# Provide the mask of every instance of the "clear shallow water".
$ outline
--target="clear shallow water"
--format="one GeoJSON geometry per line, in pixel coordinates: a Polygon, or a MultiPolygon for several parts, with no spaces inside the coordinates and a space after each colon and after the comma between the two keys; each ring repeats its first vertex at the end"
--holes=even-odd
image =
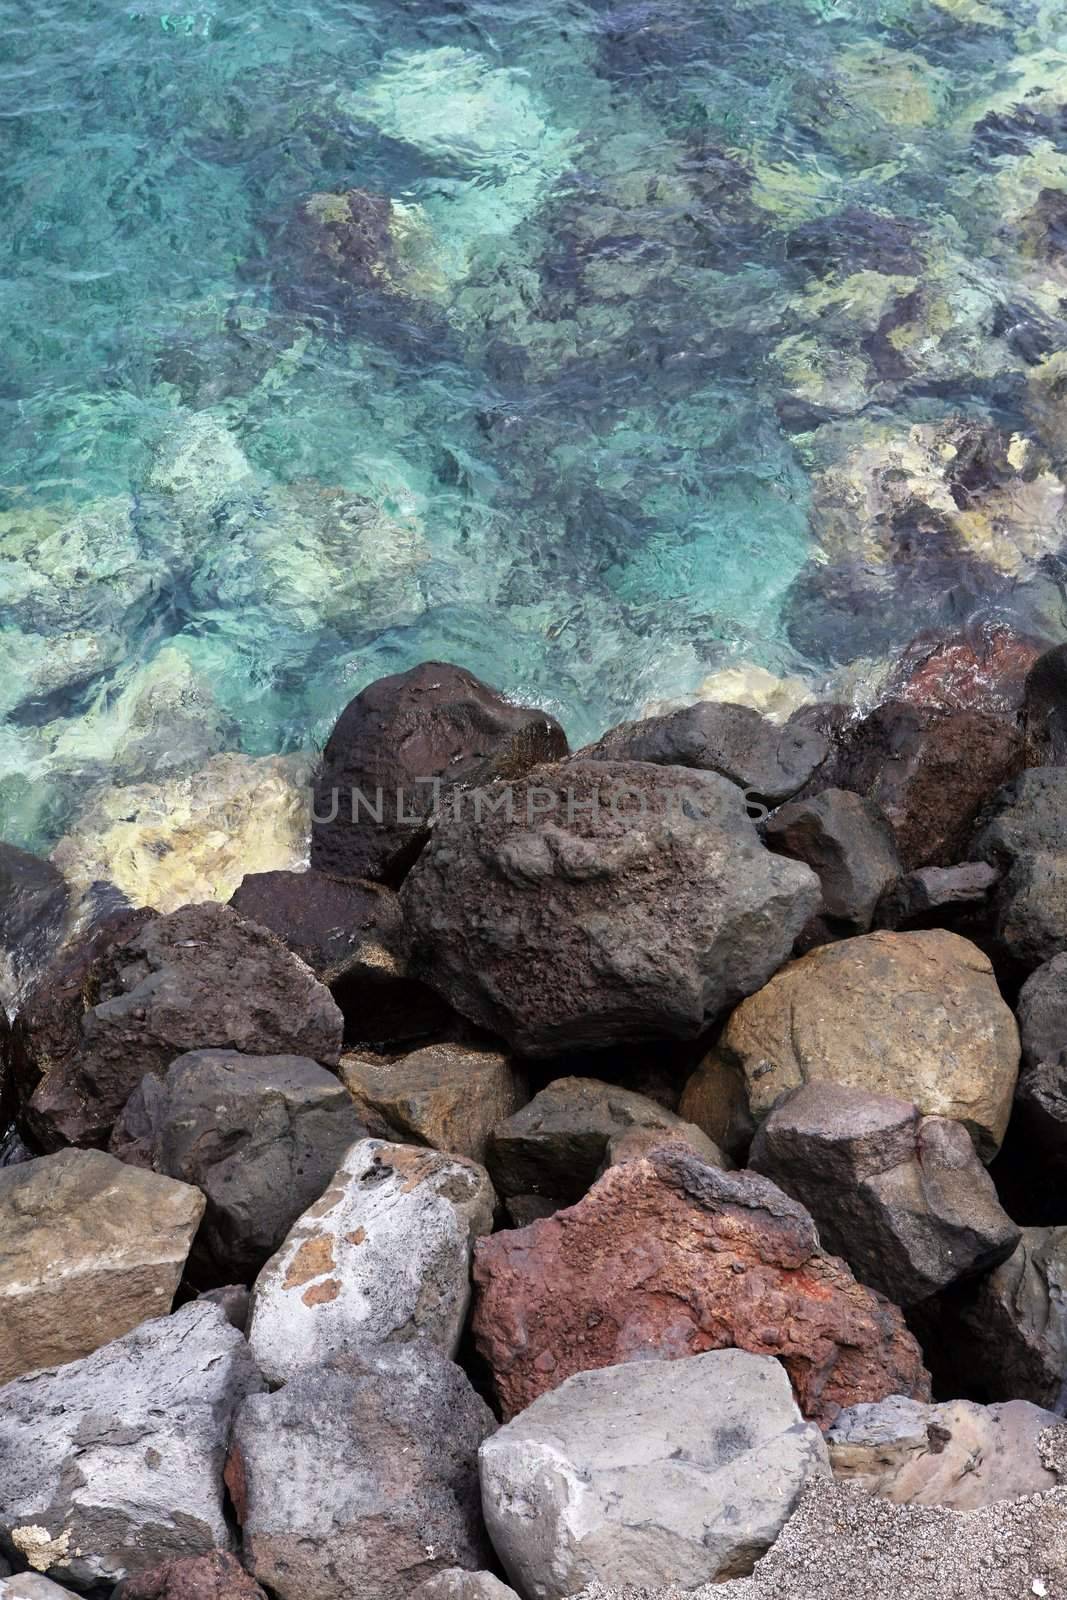
{"type": "Polygon", "coordinates": [[[1067,5],[1029,0],[773,0],[474,3],[462,0],[367,4],[157,0],[0,1],[0,311],[4,332],[0,370],[0,833],[39,848],[58,837],[96,783],[141,781],[221,749],[290,750],[321,740],[342,705],[370,678],[442,655],[556,711],[579,741],[655,697],[682,694],[734,659],[819,678],[852,661],[883,658],[920,630],[1005,616],[1052,639],[1065,636],[1061,581],[1067,325],[1067,5]]]}

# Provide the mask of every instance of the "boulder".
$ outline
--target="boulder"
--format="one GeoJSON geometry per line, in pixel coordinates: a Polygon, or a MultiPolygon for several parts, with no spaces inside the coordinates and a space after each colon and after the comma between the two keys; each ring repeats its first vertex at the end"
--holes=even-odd
{"type": "Polygon", "coordinates": [[[438,1573],[419,1586],[411,1600],[520,1600],[515,1591],[488,1572],[470,1572],[460,1568],[451,1568],[438,1573]]]}
{"type": "Polygon", "coordinates": [[[858,1278],[905,1306],[928,1297],[962,1278],[988,1270],[1006,1259],[1018,1245],[1021,1233],[1000,1206],[996,1189],[963,1125],[941,1117],[923,1117],[912,1103],[832,1083],[814,1082],[783,1098],[762,1124],[751,1147],[750,1167],[770,1178],[810,1212],[825,1248],[846,1260],[858,1278]]]}
{"type": "Polygon", "coordinates": [[[988,862],[999,870],[1001,877],[993,898],[993,933],[999,953],[1020,972],[1029,973],[1067,948],[1067,767],[1029,768],[995,796],[971,845],[971,858],[988,862]]]}
{"type": "Polygon", "coordinates": [[[1062,1187],[1067,1175],[1067,1048],[1054,1057],[1022,1072],[1016,1092],[1013,1114],[1005,1149],[1005,1160],[1013,1160],[1028,1201],[1027,1221],[1054,1221],[1063,1214],[1062,1187]]]}
{"type": "Polygon", "coordinates": [[[30,1370],[76,1361],[146,1320],[168,1313],[205,1206],[201,1193],[186,1184],[133,1169],[99,1151],[70,1150],[0,1169],[0,1385],[30,1370]]]}
{"type": "Polygon", "coordinates": [[[1045,652],[1032,666],[1026,679],[1021,716],[1025,741],[1027,767],[1067,766],[1067,645],[1060,644],[1045,652]]]}
{"type": "Polygon", "coordinates": [[[637,1129],[655,1134],[655,1145],[666,1142],[662,1135],[683,1134],[698,1152],[721,1166],[722,1158],[704,1134],[647,1097],[596,1079],[569,1077],[554,1080],[525,1106],[493,1129],[485,1161],[497,1193],[503,1197],[535,1194],[552,1200],[557,1207],[573,1203],[584,1195],[608,1159],[609,1146],[614,1138],[637,1129]]]}
{"type": "Polygon", "coordinates": [[[196,1186],[207,1199],[207,1211],[193,1258],[199,1278],[222,1284],[252,1277],[281,1244],[297,1219],[324,1192],[350,1146],[367,1133],[350,1098],[335,1075],[306,1057],[287,1055],[253,1056],[230,1050],[199,1050],[179,1056],[161,1077],[147,1076],[132,1095],[113,1129],[109,1148],[120,1159],[196,1186]]]}
{"type": "Polygon", "coordinates": [[[893,830],[904,871],[927,866],[951,866],[963,858],[980,809],[1022,767],[1022,739],[1013,722],[1005,717],[976,712],[943,713],[929,707],[888,700],[857,720],[849,721],[837,735],[835,750],[817,776],[817,786],[842,788],[866,797],[881,809],[893,830]]]}
{"type": "Polygon", "coordinates": [[[901,1504],[945,1505],[963,1511],[1055,1488],[1059,1478],[1044,1463],[1038,1441],[1047,1430],[1060,1424],[1059,1416],[1021,1400],[986,1407],[961,1399],[934,1406],[896,1395],[881,1402],[852,1407],[840,1413],[826,1436],[834,1477],[901,1504]]]}
{"type": "Polygon", "coordinates": [[[547,1056],[575,1046],[600,1048],[650,1037],[694,1038],[719,1011],[760,986],[788,955],[795,938],[819,903],[818,881],[808,868],[763,849],[737,789],[715,774],[645,764],[579,761],[539,769],[526,781],[500,787],[490,815],[443,815],[401,894],[415,938],[417,968],[458,1010],[526,1055],[547,1056]]]}
{"type": "Polygon", "coordinates": [[[0,1009],[15,1010],[27,986],[46,963],[59,944],[68,910],[69,890],[61,873],[48,862],[0,840],[0,1009]]]}
{"type": "Polygon", "coordinates": [[[651,1127],[635,1126],[614,1134],[609,1140],[597,1176],[609,1167],[646,1156],[653,1150],[667,1144],[680,1144],[692,1151],[703,1161],[726,1170],[731,1169],[733,1164],[723,1151],[694,1124],[679,1120],[675,1126],[662,1130],[651,1127]]]}
{"type": "Polygon", "coordinates": [[[892,698],[944,712],[978,712],[1013,717],[1023,705],[1027,678],[1042,650],[1037,641],[1006,627],[993,625],[947,638],[937,636],[914,639],[897,664],[890,687],[892,698]]]}
{"type": "Polygon", "coordinates": [[[901,931],[947,925],[967,916],[981,916],[999,879],[998,870],[984,862],[970,862],[947,868],[929,867],[921,868],[898,879],[884,894],[875,911],[874,925],[880,929],[901,931]]]}
{"type": "MultiPolygon", "coordinates": [[[[1018,1034],[1012,1013],[1001,997],[988,958],[970,942],[943,929],[903,933],[879,932],[822,947],[783,968],[763,989],[744,1002],[731,1015],[715,1053],[725,1072],[744,1076],[752,1117],[761,1121],[782,1092],[812,1081],[830,1081],[913,1102],[924,1115],[944,1117],[964,1123],[984,1158],[996,1153],[1007,1125],[1019,1064],[1018,1034]]],[[[693,1116],[683,1096],[682,1114],[693,1116]]]]}
{"type": "Polygon", "coordinates": [[[139,912],[113,920],[43,975],[16,1021],[13,1067],[26,1125],[45,1150],[65,1144],[104,1144],[121,1109],[147,1073],[161,1075],[178,1054],[205,1048],[237,1049],[250,1056],[292,1052],[334,1066],[340,1057],[343,1018],[323,985],[271,934],[220,904],[189,905],[164,917],[139,912]]]}
{"type": "Polygon", "coordinates": [[[763,836],[770,850],[807,863],[817,873],[822,891],[822,913],[833,936],[868,932],[880,897],[900,877],[901,867],[892,832],[878,808],[871,801],[843,789],[827,789],[806,800],[794,801],[781,807],[764,823],[763,836]]]}
{"type": "Polygon", "coordinates": [[[448,1007],[425,985],[408,975],[409,938],[396,892],[377,882],[340,880],[312,868],[302,871],[277,871],[246,875],[228,903],[243,917],[269,929],[327,985],[344,1015],[347,1040],[381,1043],[416,1038],[446,1024],[451,1014],[448,1007]]]}
{"type": "Polygon", "coordinates": [[[725,1173],[676,1145],[609,1169],[578,1204],[519,1231],[497,1233],[476,1246],[474,1276],[478,1294],[472,1327],[478,1348],[488,1364],[505,1417],[510,1417],[575,1373],[636,1360],[668,1359],[731,1347],[782,1359],[805,1417],[828,1423],[840,1407],[900,1392],[926,1399],[929,1387],[920,1352],[896,1308],[854,1279],[844,1264],[822,1250],[809,1213],[766,1179],[752,1173],[725,1173]]]}
{"type": "Polygon", "coordinates": [[[735,784],[754,800],[771,806],[780,804],[810,781],[829,753],[830,745],[816,729],[787,722],[784,727],[776,725],[748,706],[725,703],[700,702],[673,712],[619,725],[576,755],[579,761],[637,762],[684,767],[718,774],[735,784]]]}
{"type": "Polygon", "coordinates": [[[371,1133],[379,1138],[409,1140],[484,1163],[487,1141],[493,1128],[520,1108],[530,1097],[525,1072],[506,1056],[495,1051],[449,1043],[428,1046],[396,1060],[349,1053],[342,1057],[339,1075],[371,1133]]]}
{"type": "Polygon", "coordinates": [[[422,1580],[449,1568],[485,1568],[489,1554],[479,1503],[476,1452],[496,1422],[461,1370],[423,1339],[401,1345],[367,1345],[324,1367],[309,1367],[274,1394],[253,1396],[240,1408],[226,1475],[243,1534],[244,1561],[251,1573],[278,1600],[408,1600],[422,1580]]]}
{"type": "Polygon", "coordinates": [[[246,1331],[250,1307],[250,1291],[243,1284],[235,1285],[231,1284],[203,1291],[197,1298],[220,1307],[230,1324],[243,1333],[246,1331]]]}
{"type": "Polygon", "coordinates": [[[164,1562],[124,1581],[115,1590],[111,1600],[266,1600],[264,1592],[232,1554],[214,1550],[209,1555],[176,1559],[164,1562]]]}
{"type": "Polygon", "coordinates": [[[547,712],[513,705],[466,670],[444,663],[430,662],[370,684],[343,710],[328,740],[314,790],[311,865],[338,877],[399,882],[427,840],[429,816],[458,789],[480,789],[497,779],[516,780],[539,762],[556,760],[568,753],[567,740],[560,725],[547,712]]]}
{"type": "Polygon", "coordinates": [[[231,1547],[232,1537],[225,1513],[222,1474],[232,1416],[242,1400],[264,1387],[246,1343],[218,1308],[198,1301],[167,1317],[148,1321],[82,1360],[22,1376],[0,1390],[0,1546],[46,1575],[84,1587],[118,1581],[171,1557],[198,1555],[231,1547]]]}
{"type": "Polygon", "coordinates": [[[319,1364],[366,1341],[405,1342],[420,1336],[454,1355],[464,1323],[470,1296],[469,1270],[474,1239],[492,1228],[495,1198],[487,1173],[473,1162],[422,1148],[367,1139],[353,1145],[321,1199],[303,1215],[255,1281],[248,1337],[257,1360],[269,1382],[284,1383],[303,1367],[319,1364]]]}
{"type": "Polygon", "coordinates": [[[1067,952],[1055,956],[1034,970],[1021,989],[1016,1008],[1021,1040],[1023,1067],[1032,1067],[1056,1057],[1067,1048],[1067,952]]]}
{"type": "Polygon", "coordinates": [[[491,1540],[513,1584],[531,1600],[562,1600],[590,1581],[643,1585],[671,1582],[685,1589],[747,1573],[780,1533],[806,1484],[815,1476],[829,1476],[827,1449],[817,1425],[803,1422],[781,1364],[737,1349],[713,1351],[674,1361],[642,1361],[575,1374],[485,1440],[479,1455],[483,1507],[491,1540]]]}
{"type": "Polygon", "coordinates": [[[37,1573],[25,1572],[9,1577],[0,1577],[0,1600],[78,1600],[73,1591],[58,1585],[37,1573]]]}

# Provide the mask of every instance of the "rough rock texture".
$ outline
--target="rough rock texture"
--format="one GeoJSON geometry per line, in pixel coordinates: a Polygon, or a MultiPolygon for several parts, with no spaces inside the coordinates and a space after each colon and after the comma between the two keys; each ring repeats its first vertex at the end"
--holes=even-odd
{"type": "Polygon", "coordinates": [[[997,866],[1002,876],[994,896],[994,934],[1002,954],[1023,971],[1029,972],[1067,948],[1067,768],[1045,767],[1027,770],[997,794],[991,803],[971,847],[971,856],[997,866]]]}
{"type": "Polygon", "coordinates": [[[554,1080],[527,1105],[494,1128],[485,1160],[499,1196],[537,1195],[552,1199],[560,1207],[581,1199],[603,1166],[613,1137],[638,1129],[659,1133],[683,1133],[693,1144],[710,1142],[696,1128],[647,1097],[595,1079],[567,1077],[554,1080]]]}
{"type": "Polygon", "coordinates": [[[829,753],[830,746],[822,733],[801,725],[776,726],[750,707],[726,703],[701,702],[668,714],[621,724],[578,753],[580,761],[638,762],[691,768],[716,773],[731,781],[756,800],[777,806],[810,781],[829,753]]]}
{"type": "Polygon", "coordinates": [[[1052,1413],[1021,1400],[985,1407],[963,1400],[928,1406],[899,1395],[881,1402],[856,1406],[840,1413],[826,1436],[835,1477],[898,1503],[938,1504],[966,1511],[1007,1499],[1055,1489],[1059,1479],[1043,1462],[1038,1440],[1061,1420],[1052,1413]]]}
{"type": "Polygon", "coordinates": [[[995,868],[984,862],[974,862],[947,868],[929,867],[919,869],[898,879],[879,902],[874,919],[875,926],[892,930],[905,930],[943,925],[950,919],[984,909],[1000,876],[995,868]]]}
{"type": "Polygon", "coordinates": [[[146,1322],[81,1361],[29,1374],[0,1389],[0,1547],[56,1579],[83,1585],[119,1580],[173,1556],[198,1555],[232,1544],[224,1511],[222,1473],[231,1419],[240,1401],[264,1387],[245,1341],[216,1307],[196,1301],[170,1316],[146,1322]]]}
{"type": "Polygon", "coordinates": [[[566,1047],[600,1047],[650,1036],[693,1037],[717,1013],[763,983],[782,961],[819,900],[818,882],[808,868],[764,850],[746,813],[740,791],[715,774],[642,764],[579,761],[544,768],[502,792],[511,805],[486,816],[442,817],[402,892],[422,973],[457,1009],[528,1055],[551,1055],[566,1047]]]}
{"type": "Polygon", "coordinates": [[[1021,989],[1016,1009],[1020,1032],[1024,1067],[1033,1066],[1059,1056],[1067,1047],[1067,952],[1053,957],[1033,972],[1021,989]]]}
{"type": "Polygon", "coordinates": [[[207,1556],[175,1559],[161,1564],[124,1581],[115,1591],[112,1600],[266,1600],[264,1592],[232,1554],[215,1551],[207,1556]]]}
{"type": "Polygon", "coordinates": [[[73,1592],[36,1573],[23,1573],[12,1577],[0,1577],[0,1600],[77,1600],[73,1592]]]}
{"type": "Polygon", "coordinates": [[[941,1355],[977,1396],[986,1401],[1024,1399],[1062,1414],[1067,1413],[1067,1227],[1045,1228],[1024,1228],[1021,1244],[1007,1261],[943,1306],[933,1337],[938,1340],[941,1355]]]}
{"type": "Polygon", "coordinates": [[[451,1012],[427,986],[408,976],[409,938],[396,892],[377,882],[339,880],[313,868],[298,872],[279,871],[246,875],[229,903],[240,915],[269,929],[330,988],[345,1017],[346,1037],[349,1041],[388,1042],[418,1037],[445,1023],[451,1012]]]}
{"type": "Polygon", "coordinates": [[[1053,1220],[1063,1214],[1062,1185],[1067,1176],[1067,1052],[1065,1048],[1055,1057],[1023,1071],[1018,1084],[1006,1153],[1014,1156],[1021,1177],[1030,1194],[1028,1221],[1053,1220]]]}
{"type": "Polygon", "coordinates": [[[515,1591],[488,1572],[471,1572],[456,1568],[439,1572],[419,1586],[411,1600],[520,1600],[515,1591]]]}
{"type": "Polygon", "coordinates": [[[637,1362],[578,1374],[535,1402],[486,1441],[479,1452],[482,1499],[489,1534],[511,1580],[529,1600],[562,1600],[590,1581],[640,1584],[672,1581],[684,1588],[747,1573],[775,1540],[810,1478],[829,1475],[827,1449],[818,1427],[802,1420],[783,1368],[773,1359],[722,1349],[676,1361],[637,1362]]]}
{"type": "Polygon", "coordinates": [[[679,1103],[679,1114],[699,1128],[731,1157],[743,1164],[756,1129],[749,1105],[748,1089],[743,1071],[735,1064],[727,1064],[719,1050],[713,1049],[704,1057],[684,1084],[679,1103]]]}
{"type": "Polygon", "coordinates": [[[842,789],[827,789],[807,800],[794,801],[780,808],[765,823],[763,833],[769,849],[805,862],[818,874],[822,890],[822,915],[835,936],[868,932],[879,898],[900,877],[901,867],[891,830],[876,805],[862,797],[842,789]]]}
{"type": "Polygon", "coordinates": [[[903,1306],[921,1300],[963,1277],[985,1271],[1005,1260],[1018,1245],[1021,1233],[1001,1207],[996,1190],[964,1126],[940,1117],[922,1117],[914,1104],[840,1085],[815,1081],[783,1099],[762,1124],[751,1147],[750,1166],[770,1178],[810,1211],[825,1249],[844,1257],[858,1278],[903,1306]]]}
{"type": "Polygon", "coordinates": [[[645,1157],[653,1150],[667,1144],[681,1144],[709,1164],[730,1170],[733,1164],[723,1151],[694,1124],[678,1121],[673,1127],[666,1129],[638,1126],[631,1127],[613,1135],[609,1140],[597,1177],[610,1166],[645,1157]]]}
{"type": "Polygon", "coordinates": [[[962,859],[979,810],[1022,766],[1022,740],[1013,723],[1004,717],[969,711],[945,714],[927,707],[887,701],[860,719],[847,723],[837,738],[835,750],[817,776],[817,786],[845,788],[876,802],[892,827],[905,871],[929,865],[949,866],[962,859]]]}
{"type": "Polygon", "coordinates": [[[497,779],[516,780],[539,762],[556,760],[567,754],[567,740],[558,722],[544,711],[514,706],[467,671],[449,664],[430,662],[370,684],[343,711],[328,740],[315,786],[311,865],[338,876],[399,881],[427,839],[426,822],[438,802],[447,802],[455,789],[483,787],[497,779]]]}
{"type": "MultiPolygon", "coordinates": [[[[750,1577],[692,1591],[687,1600],[887,1600],[1032,1600],[1057,1600],[1067,1589],[1067,1490],[1062,1489],[965,1513],[942,1507],[898,1506],[847,1485],[815,1481],[778,1540],[750,1577]]],[[[593,1584],[575,1600],[683,1600],[677,1590],[617,1590],[593,1584]]]]}
{"type": "Polygon", "coordinates": [[[352,1147],[321,1199],[300,1218],[279,1251],[263,1268],[254,1289],[248,1340],[263,1371],[271,1383],[287,1382],[300,1368],[323,1362],[367,1340],[404,1342],[420,1335],[453,1355],[458,1344],[470,1297],[469,1270],[473,1240],[492,1227],[495,1198],[487,1173],[471,1161],[412,1146],[365,1139],[352,1147]]]}
{"type": "Polygon", "coordinates": [[[928,1381],[918,1348],[895,1307],[854,1281],[844,1264],[822,1251],[809,1214],[767,1180],[751,1173],[724,1173],[679,1147],[669,1146],[609,1170],[578,1205],[516,1232],[499,1233],[477,1244],[474,1274],[478,1292],[473,1327],[478,1347],[488,1362],[505,1415],[510,1417],[574,1373],[637,1359],[673,1358],[733,1346],[783,1360],[804,1415],[827,1423],[839,1407],[899,1392],[927,1398],[928,1381]]]}
{"type": "Polygon", "coordinates": [[[408,1600],[423,1578],[453,1567],[485,1568],[489,1554],[482,1523],[477,1476],[477,1448],[495,1427],[494,1419],[461,1370],[423,1340],[399,1346],[369,1345],[326,1366],[307,1369],[274,1394],[250,1398],[237,1416],[226,1477],[243,1531],[245,1564],[277,1600],[408,1600]]]}
{"type": "Polygon", "coordinates": [[[948,712],[983,712],[1013,716],[1023,705],[1027,677],[1042,649],[1034,639],[995,625],[947,638],[915,639],[901,657],[890,688],[894,698],[948,712]]]}
{"type": "Polygon", "coordinates": [[[742,1003],[730,1018],[716,1053],[726,1069],[744,1074],[753,1116],[758,1120],[768,1113],[779,1094],[809,1081],[832,1081],[912,1101],[923,1113],[963,1121],[984,1156],[991,1157],[1001,1142],[1008,1121],[1020,1058],[1016,1021],[1000,995],[988,958],[971,943],[943,929],[902,933],[880,932],[817,949],[781,970],[759,993],[742,1003]]]}
{"type": "Polygon", "coordinates": [[[1049,650],[1033,664],[1026,681],[1022,712],[1022,718],[1026,748],[1026,765],[1034,767],[1067,765],[1067,645],[1060,644],[1049,650]]]}
{"type": "Polygon", "coordinates": [[[178,1056],[162,1078],[148,1075],[134,1092],[114,1127],[109,1149],[121,1159],[197,1186],[207,1198],[207,1211],[195,1253],[195,1266],[216,1282],[252,1277],[280,1245],[299,1216],[324,1192],[350,1146],[367,1133],[354,1105],[337,1077],[305,1056],[251,1056],[228,1050],[202,1050],[178,1056]]]}
{"type": "Polygon", "coordinates": [[[45,963],[59,942],[69,902],[69,890],[61,873],[50,863],[0,840],[0,1008],[15,1008],[26,984],[45,963]]]}
{"type": "Polygon", "coordinates": [[[68,1150],[0,1170],[0,1385],[35,1368],[53,1366],[85,1356],[149,1318],[169,1312],[205,1204],[200,1192],[186,1184],[134,1170],[100,1151],[68,1150]]]}
{"type": "Polygon", "coordinates": [[[113,924],[44,973],[16,1022],[14,1067],[28,1128],[47,1150],[65,1143],[89,1145],[106,1142],[115,1119],[146,1073],[162,1074],[177,1055],[206,1047],[233,1048],[253,1056],[289,1052],[336,1065],[341,1048],[342,1018],[329,993],[274,936],[220,904],[190,905],[161,918],[137,914],[113,924]]]}
{"type": "Polygon", "coordinates": [[[492,1129],[526,1103],[530,1094],[524,1071],[506,1056],[490,1050],[445,1043],[426,1047],[395,1061],[349,1053],[341,1058],[340,1077],[372,1134],[388,1139],[408,1139],[484,1163],[487,1140],[492,1129]]]}

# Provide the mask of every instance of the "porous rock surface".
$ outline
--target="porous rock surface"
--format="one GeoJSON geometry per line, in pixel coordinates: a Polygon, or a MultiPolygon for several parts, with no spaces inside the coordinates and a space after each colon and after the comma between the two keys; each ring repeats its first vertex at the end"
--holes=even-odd
{"type": "Polygon", "coordinates": [[[971,856],[995,866],[1002,874],[993,898],[993,932],[1002,955],[1027,973],[1067,950],[1067,768],[1052,766],[1028,769],[997,793],[988,806],[970,849],[971,856]]]}
{"type": "Polygon", "coordinates": [[[264,1592],[234,1556],[226,1552],[214,1551],[202,1557],[178,1558],[158,1565],[124,1581],[115,1591],[112,1600],[266,1600],[264,1592]]]}
{"type": "Polygon", "coordinates": [[[752,1173],[725,1173],[674,1144],[608,1170],[578,1205],[513,1232],[497,1233],[476,1245],[474,1336],[491,1372],[503,1412],[509,1418],[577,1372],[639,1359],[669,1359],[732,1346],[783,1360],[804,1416],[826,1423],[844,1406],[900,1392],[927,1399],[929,1383],[918,1347],[895,1306],[853,1279],[844,1263],[822,1251],[809,1213],[769,1181],[752,1173]]]}

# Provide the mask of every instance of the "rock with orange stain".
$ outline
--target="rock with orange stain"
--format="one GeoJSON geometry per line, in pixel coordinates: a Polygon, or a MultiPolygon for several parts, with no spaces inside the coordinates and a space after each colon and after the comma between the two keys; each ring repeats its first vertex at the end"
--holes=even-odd
{"type": "Polygon", "coordinates": [[[457,1347],[468,1305],[470,1260],[474,1240],[492,1227],[495,1197],[487,1172],[473,1162],[425,1148],[367,1139],[353,1145],[323,1196],[303,1214],[259,1276],[253,1294],[249,1338],[264,1373],[272,1383],[287,1382],[299,1369],[335,1357],[366,1341],[405,1341],[415,1336],[427,1337],[451,1356],[457,1347]]]}
{"type": "Polygon", "coordinates": [[[811,1215],[769,1181],[750,1172],[726,1173],[675,1144],[607,1171],[578,1205],[517,1231],[499,1233],[477,1245],[474,1274],[477,1293],[474,1328],[478,1348],[489,1364],[504,1414],[509,1418],[576,1372],[642,1359],[665,1360],[732,1346],[782,1360],[804,1415],[827,1426],[841,1407],[898,1393],[927,1399],[930,1385],[919,1348],[895,1305],[857,1282],[843,1262],[822,1250],[811,1215]]]}

